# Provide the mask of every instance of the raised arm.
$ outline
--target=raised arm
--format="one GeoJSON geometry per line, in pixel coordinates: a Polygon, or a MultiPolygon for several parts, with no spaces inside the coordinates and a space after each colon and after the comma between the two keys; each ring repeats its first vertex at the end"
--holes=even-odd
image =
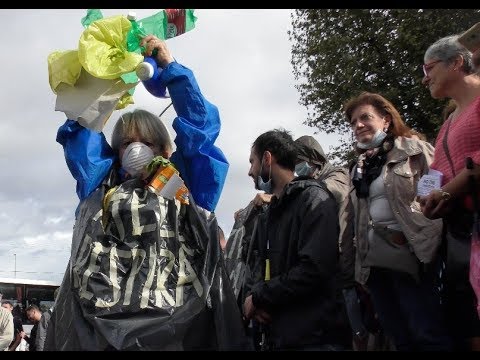
{"type": "Polygon", "coordinates": [[[201,91],[191,70],[173,60],[164,42],[152,36],[147,36],[142,40],[142,45],[146,45],[146,56],[151,55],[153,49],[157,49],[156,61],[164,68],[158,79],[162,85],[167,87],[177,115],[173,122],[173,127],[176,132],[175,142],[177,147],[171,159],[179,171],[197,204],[210,211],[214,210],[220,197],[226,177],[229,165],[222,151],[214,145],[220,130],[220,119],[217,107],[206,100],[201,91]]]}
{"type": "Polygon", "coordinates": [[[84,199],[89,195],[97,188],[108,173],[112,165],[116,159],[116,156],[105,138],[104,134],[93,131],[84,127],[74,120],[68,120],[58,130],[56,139],[63,147],[67,165],[72,175],[77,182],[76,189],[77,194],[80,200],[84,199]]]}

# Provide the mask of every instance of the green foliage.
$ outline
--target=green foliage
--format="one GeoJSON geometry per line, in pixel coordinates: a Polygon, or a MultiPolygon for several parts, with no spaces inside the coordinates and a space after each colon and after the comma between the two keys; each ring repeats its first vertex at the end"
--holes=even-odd
{"type": "Polygon", "coordinates": [[[330,162],[335,165],[349,167],[352,162],[356,161],[357,155],[352,144],[354,144],[353,134],[351,133],[339,139],[339,143],[335,146],[328,152],[327,156],[330,162]]]}
{"type": "MultiPolygon", "coordinates": [[[[291,61],[295,78],[298,82],[296,87],[300,94],[300,104],[307,108],[308,116],[304,123],[309,126],[318,128],[321,132],[343,134],[351,132],[342,112],[343,104],[349,99],[364,91],[380,93],[394,104],[408,125],[426,136],[429,141],[433,141],[442,122],[441,114],[447,100],[432,99],[428,90],[421,83],[423,76],[421,67],[426,49],[434,42],[442,37],[463,32],[480,20],[480,10],[466,9],[297,9],[291,14],[293,29],[288,33],[292,46],[292,56],[291,61]]],[[[337,147],[335,155],[346,160],[348,150],[345,146],[342,157],[342,150],[337,147]]]]}

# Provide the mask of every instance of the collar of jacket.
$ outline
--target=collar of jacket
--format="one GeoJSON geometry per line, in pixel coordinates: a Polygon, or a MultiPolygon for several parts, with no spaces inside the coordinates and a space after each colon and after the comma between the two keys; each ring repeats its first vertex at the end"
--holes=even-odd
{"type": "Polygon", "coordinates": [[[387,163],[396,163],[404,160],[411,156],[413,156],[422,153],[422,149],[419,143],[421,140],[399,136],[394,139],[394,146],[392,150],[388,153],[387,163]]]}
{"type": "Polygon", "coordinates": [[[308,177],[304,176],[299,177],[295,178],[285,186],[279,198],[278,199],[275,195],[272,199],[270,206],[272,208],[280,206],[285,202],[293,195],[304,190],[306,188],[310,186],[320,186],[317,181],[308,177]]]}

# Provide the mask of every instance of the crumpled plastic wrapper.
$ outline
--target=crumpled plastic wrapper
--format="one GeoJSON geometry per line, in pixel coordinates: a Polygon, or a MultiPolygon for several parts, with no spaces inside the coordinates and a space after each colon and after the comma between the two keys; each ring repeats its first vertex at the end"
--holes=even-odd
{"type": "Polygon", "coordinates": [[[120,101],[130,101],[131,96],[126,92],[137,84],[135,83],[126,84],[123,80],[119,79],[108,80],[97,78],[82,70],[80,75],[74,86],[62,83],[57,86],[57,96],[55,110],[64,112],[69,119],[78,121],[83,126],[97,132],[101,132],[105,124],[111,115],[113,111],[119,108],[120,101]]]}

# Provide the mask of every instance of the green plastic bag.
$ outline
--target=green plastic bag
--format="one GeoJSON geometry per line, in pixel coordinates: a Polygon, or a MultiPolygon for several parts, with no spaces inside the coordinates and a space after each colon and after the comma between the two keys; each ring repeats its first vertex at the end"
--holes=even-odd
{"type": "Polygon", "coordinates": [[[87,10],[87,14],[81,21],[82,25],[86,28],[92,23],[95,21],[103,18],[103,15],[99,9],[89,9],[87,10]]]}

